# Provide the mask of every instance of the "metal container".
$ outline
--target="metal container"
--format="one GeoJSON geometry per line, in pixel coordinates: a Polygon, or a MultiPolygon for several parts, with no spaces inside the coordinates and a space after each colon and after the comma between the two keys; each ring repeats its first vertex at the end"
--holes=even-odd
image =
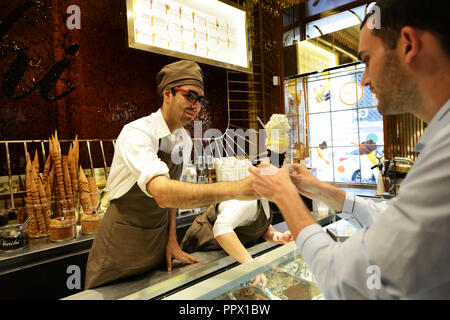
{"type": "Polygon", "coordinates": [[[7,225],[0,228],[0,251],[13,251],[20,250],[24,248],[28,247],[29,243],[27,232],[27,221],[23,224],[17,224],[7,225]]]}

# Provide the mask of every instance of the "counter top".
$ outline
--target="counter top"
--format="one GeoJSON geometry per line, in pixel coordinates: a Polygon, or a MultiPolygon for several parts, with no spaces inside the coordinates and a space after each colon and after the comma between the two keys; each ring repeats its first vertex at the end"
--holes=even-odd
{"type": "MultiPolygon", "coordinates": [[[[77,226],[77,236],[73,239],[62,242],[52,242],[49,237],[34,239],[29,239],[29,245],[23,249],[8,252],[6,251],[0,251],[0,274],[13,271],[31,265],[54,259],[60,258],[67,255],[79,253],[81,251],[90,250],[95,236],[95,234],[85,235],[81,233],[81,226],[77,226]]],[[[177,231],[185,229],[190,225],[197,215],[199,213],[187,213],[177,217],[177,231]]]]}
{"type": "MultiPolygon", "coordinates": [[[[191,255],[200,260],[200,262],[188,265],[177,261],[173,261],[173,268],[171,272],[161,269],[151,271],[141,275],[132,277],[107,285],[83,291],[62,299],[63,300],[115,300],[119,299],[128,300],[141,300],[158,299],[166,295],[175,290],[180,290],[211,275],[232,267],[239,264],[237,261],[222,250],[215,250],[204,252],[195,252],[191,255]]],[[[253,255],[258,254],[279,246],[268,242],[264,242],[247,249],[253,255]]]]}
{"type": "Polygon", "coordinates": [[[24,266],[48,259],[52,259],[56,257],[88,249],[91,247],[95,234],[87,235],[81,234],[81,226],[78,226],[77,235],[75,238],[64,242],[52,242],[49,237],[34,239],[29,239],[29,245],[22,249],[10,252],[0,251],[0,273],[16,269],[23,268],[24,266]]]}

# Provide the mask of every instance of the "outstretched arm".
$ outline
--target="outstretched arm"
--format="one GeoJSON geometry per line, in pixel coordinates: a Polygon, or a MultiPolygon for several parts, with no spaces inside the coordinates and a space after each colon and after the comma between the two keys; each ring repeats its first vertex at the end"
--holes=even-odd
{"type": "Polygon", "coordinates": [[[161,208],[188,208],[199,207],[227,200],[235,199],[242,200],[254,200],[259,198],[258,194],[254,191],[251,184],[254,177],[250,176],[245,179],[235,182],[227,182],[211,184],[197,184],[182,182],[170,179],[165,176],[157,176],[148,182],[146,186],[148,192],[156,201],[161,208]]]}
{"type": "Polygon", "coordinates": [[[231,256],[239,262],[242,263],[252,260],[252,256],[250,254],[243,245],[237,236],[235,232],[224,234],[216,237],[216,239],[219,243],[222,248],[231,256]]]}
{"type": "Polygon", "coordinates": [[[283,232],[277,231],[271,224],[264,235],[264,239],[267,241],[274,243],[281,244],[285,244],[289,242],[294,240],[290,231],[283,232]]]}
{"type": "MultiPolygon", "coordinates": [[[[252,256],[250,254],[240,241],[235,232],[224,234],[216,237],[216,239],[224,250],[231,256],[239,262],[244,263],[252,260],[252,256]]],[[[264,274],[261,273],[251,280],[252,282],[251,286],[256,286],[260,285],[264,289],[267,284],[267,279],[264,274]]]]}

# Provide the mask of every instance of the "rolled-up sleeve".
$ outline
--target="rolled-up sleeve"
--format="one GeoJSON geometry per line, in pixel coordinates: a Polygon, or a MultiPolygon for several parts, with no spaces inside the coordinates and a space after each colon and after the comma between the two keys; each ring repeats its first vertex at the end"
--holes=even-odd
{"type": "Polygon", "coordinates": [[[144,132],[135,128],[126,128],[123,133],[119,137],[116,144],[121,147],[116,149],[123,161],[126,167],[133,175],[136,179],[137,183],[140,188],[147,196],[151,196],[147,191],[146,185],[153,178],[160,175],[164,175],[170,178],[169,174],[169,170],[167,166],[157,155],[158,149],[158,140],[154,139],[144,132]]]}

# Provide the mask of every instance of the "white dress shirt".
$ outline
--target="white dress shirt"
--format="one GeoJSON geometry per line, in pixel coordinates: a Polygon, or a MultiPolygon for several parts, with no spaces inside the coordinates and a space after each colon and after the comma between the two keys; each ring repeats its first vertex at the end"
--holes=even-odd
{"type": "Polygon", "coordinates": [[[169,178],[169,170],[166,164],[159,158],[157,154],[160,148],[165,152],[172,153],[172,162],[179,163],[183,162],[183,173],[190,159],[192,147],[192,141],[188,132],[183,128],[178,129],[171,133],[160,110],[147,116],[136,120],[124,126],[116,142],[115,151],[106,187],[109,192],[109,198],[112,200],[120,197],[130,190],[136,182],[140,188],[147,196],[151,197],[146,188],[147,183],[153,178],[160,175],[164,175],[169,178]],[[179,156],[180,147],[183,147],[183,158],[179,156]],[[159,147],[159,139],[161,139],[161,144],[159,147]]]}
{"type": "MultiPolygon", "coordinates": [[[[236,227],[243,226],[248,226],[258,218],[258,209],[257,200],[246,201],[234,200],[220,202],[218,209],[218,215],[213,228],[214,237],[233,232],[236,227]]],[[[270,219],[270,211],[267,200],[261,198],[261,202],[267,219],[270,219]]]]}
{"type": "Polygon", "coordinates": [[[297,245],[301,253],[314,275],[321,290],[327,299],[450,299],[450,99],[435,116],[417,145],[415,150],[421,154],[403,182],[398,196],[392,200],[392,204],[388,206],[347,194],[342,214],[354,217],[362,227],[359,231],[343,243],[335,243],[319,225],[311,225],[305,228],[298,234],[297,245]],[[379,277],[378,283],[374,277],[379,277]]]}

